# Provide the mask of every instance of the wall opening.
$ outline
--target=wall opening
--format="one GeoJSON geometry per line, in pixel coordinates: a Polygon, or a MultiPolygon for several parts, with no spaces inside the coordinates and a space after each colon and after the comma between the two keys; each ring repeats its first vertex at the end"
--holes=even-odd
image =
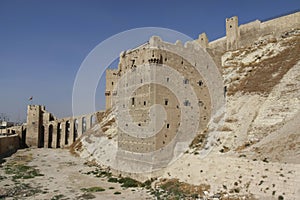
{"type": "Polygon", "coordinates": [[[38,146],[39,148],[43,148],[44,146],[44,139],[45,131],[44,126],[41,126],[41,129],[40,134],[38,138],[39,138],[38,146]]]}
{"type": "Polygon", "coordinates": [[[165,99],[165,105],[168,105],[168,99],[165,99]]]}
{"type": "Polygon", "coordinates": [[[144,106],[146,106],[146,101],[144,101],[144,106]]]}
{"type": "Polygon", "coordinates": [[[185,100],[184,102],[184,106],[190,106],[190,104],[189,100],[185,100]]]}
{"type": "Polygon", "coordinates": [[[23,128],[22,126],[22,133],[21,144],[21,148],[26,148],[27,147],[26,142],[26,128],[23,128]]]}
{"type": "Polygon", "coordinates": [[[70,129],[70,122],[68,121],[66,121],[65,130],[65,145],[68,145],[69,144],[69,140],[68,142],[69,139],[70,129]]]}
{"type": "Polygon", "coordinates": [[[135,98],[133,96],[131,100],[131,105],[134,106],[135,104],[135,98]]]}
{"type": "Polygon", "coordinates": [[[184,79],[183,83],[185,84],[189,84],[189,80],[188,79],[184,79]]]}
{"type": "Polygon", "coordinates": [[[51,125],[53,124],[49,125],[48,132],[48,148],[52,148],[53,134],[53,125],[51,125]]]}
{"type": "Polygon", "coordinates": [[[76,138],[77,140],[78,134],[78,121],[76,118],[74,121],[74,127],[73,132],[74,130],[73,137],[73,142],[75,142],[76,138]]]}
{"type": "Polygon", "coordinates": [[[57,125],[57,137],[56,144],[56,148],[60,148],[61,134],[61,125],[59,122],[57,125]]]}
{"type": "Polygon", "coordinates": [[[92,128],[96,123],[96,119],[95,115],[91,115],[90,120],[90,127],[92,128]]]}
{"type": "Polygon", "coordinates": [[[170,128],[170,124],[167,124],[167,128],[170,128]]]}
{"type": "Polygon", "coordinates": [[[86,130],[86,119],[84,116],[82,119],[82,132],[83,134],[86,130]]]}

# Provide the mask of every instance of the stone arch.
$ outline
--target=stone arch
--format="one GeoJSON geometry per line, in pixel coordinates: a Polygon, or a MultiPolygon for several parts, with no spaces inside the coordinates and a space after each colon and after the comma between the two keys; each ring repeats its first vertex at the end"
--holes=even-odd
{"type": "Polygon", "coordinates": [[[61,136],[61,123],[58,123],[57,126],[57,137],[56,144],[56,148],[60,148],[61,136]]]}
{"type": "Polygon", "coordinates": [[[52,148],[53,134],[53,126],[51,123],[48,128],[48,148],[52,148]]]}
{"type": "Polygon", "coordinates": [[[90,128],[92,128],[96,123],[96,115],[94,114],[93,113],[90,117],[90,128]]]}
{"type": "Polygon", "coordinates": [[[87,125],[86,122],[86,117],[82,117],[82,134],[85,132],[87,127],[85,126],[87,125]]]}
{"type": "Polygon", "coordinates": [[[74,123],[73,134],[73,141],[74,143],[77,138],[78,136],[78,120],[76,119],[74,119],[74,123]]]}
{"type": "Polygon", "coordinates": [[[70,133],[70,121],[66,121],[65,130],[65,145],[68,145],[69,144],[69,140],[68,142],[69,139],[70,133]]]}
{"type": "Polygon", "coordinates": [[[40,133],[38,139],[38,146],[39,148],[43,148],[44,147],[45,133],[45,129],[43,125],[41,127],[40,133]]]}

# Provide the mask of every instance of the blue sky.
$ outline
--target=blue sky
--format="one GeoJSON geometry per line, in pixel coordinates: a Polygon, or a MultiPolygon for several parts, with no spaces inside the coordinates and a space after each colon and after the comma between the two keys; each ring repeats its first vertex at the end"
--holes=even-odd
{"type": "MultiPolygon", "coordinates": [[[[26,108],[29,102],[28,97],[33,96],[33,103],[46,105],[47,110],[59,117],[72,116],[72,90],[77,71],[85,58],[97,45],[109,37],[126,30],[142,27],[160,27],[172,29],[183,33],[193,38],[197,38],[200,33],[206,32],[210,40],[214,40],[225,35],[225,18],[237,15],[239,19],[239,23],[243,24],[257,19],[262,20],[299,10],[300,6],[300,0],[287,0],[267,1],[259,0],[246,1],[230,0],[226,1],[222,0],[201,1],[191,0],[182,1],[172,0],[153,0],[149,1],[135,0],[109,0],[105,1],[85,0],[0,0],[0,84],[1,88],[0,99],[0,113],[7,113],[13,121],[24,120],[26,117],[26,108]]],[[[96,100],[98,109],[104,108],[104,83],[102,78],[97,91],[96,100]]]]}

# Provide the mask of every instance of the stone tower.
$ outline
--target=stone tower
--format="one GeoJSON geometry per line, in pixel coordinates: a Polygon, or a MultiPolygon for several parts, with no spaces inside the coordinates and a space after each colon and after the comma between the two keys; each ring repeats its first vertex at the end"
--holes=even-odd
{"type": "Polygon", "coordinates": [[[45,110],[45,107],[40,105],[28,105],[27,110],[27,122],[26,139],[26,143],[28,146],[29,147],[39,147],[42,145],[38,143],[43,139],[44,135],[44,131],[42,126],[43,116],[43,111],[41,110],[45,110]]]}
{"type": "Polygon", "coordinates": [[[239,43],[240,35],[238,24],[238,17],[236,16],[230,18],[226,18],[226,49],[229,50],[234,50],[238,48],[239,47],[239,43]]]}
{"type": "Polygon", "coordinates": [[[197,40],[201,46],[201,47],[206,48],[208,48],[208,43],[209,41],[207,36],[206,33],[201,33],[199,36],[198,40],[197,40]]]}
{"type": "Polygon", "coordinates": [[[113,89],[114,89],[116,84],[117,84],[118,76],[118,70],[111,69],[107,69],[109,70],[106,70],[106,89],[105,93],[106,99],[106,110],[111,108],[112,104],[111,99],[112,101],[113,89]]]}

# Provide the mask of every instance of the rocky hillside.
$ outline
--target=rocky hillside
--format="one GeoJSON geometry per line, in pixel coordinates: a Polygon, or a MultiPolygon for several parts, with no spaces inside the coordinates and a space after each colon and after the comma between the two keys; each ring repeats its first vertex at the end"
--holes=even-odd
{"type": "MultiPolygon", "coordinates": [[[[160,173],[159,178],[164,180],[173,178],[191,185],[205,185],[210,187],[199,196],[210,198],[216,194],[216,199],[223,197],[238,199],[249,197],[257,199],[296,199],[300,197],[300,190],[298,186],[300,182],[300,45],[300,30],[295,30],[281,34],[280,38],[268,37],[259,38],[252,46],[234,51],[225,52],[222,59],[224,82],[227,87],[225,123],[218,128],[218,137],[208,145],[215,147],[204,158],[201,153],[207,144],[206,138],[210,134],[208,126],[206,133],[196,138],[188,151],[182,157],[160,173]]],[[[94,160],[103,165],[114,166],[114,157],[116,153],[117,141],[117,130],[113,115],[109,111],[99,118],[100,122],[77,141],[73,146],[72,151],[83,157],[94,160]]]]}

